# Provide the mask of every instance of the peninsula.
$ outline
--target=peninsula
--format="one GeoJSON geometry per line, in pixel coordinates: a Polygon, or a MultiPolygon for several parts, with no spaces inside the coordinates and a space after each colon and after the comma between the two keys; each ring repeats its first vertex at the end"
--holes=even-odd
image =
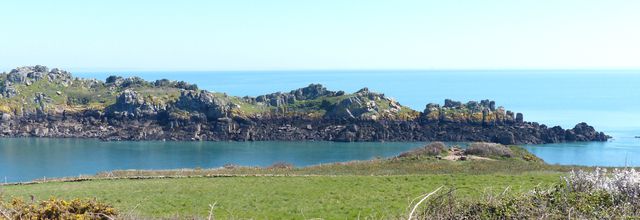
{"type": "Polygon", "coordinates": [[[104,140],[222,140],[245,141],[289,140],[340,141],[480,141],[507,144],[534,144],[576,141],[605,141],[610,137],[583,122],[573,128],[566,130],[558,126],[550,127],[534,122],[525,122],[523,114],[506,110],[489,100],[462,102],[445,100],[444,105],[428,104],[423,111],[413,110],[384,95],[364,88],[354,93],[327,90],[323,85],[315,84],[288,92],[281,92],[252,97],[239,97],[199,89],[196,85],[181,81],[159,80],[150,82],[137,77],[126,78],[111,76],[104,81],[73,77],[69,72],[55,68],[51,69],[44,66],[29,66],[14,69],[7,73],[0,74],[0,137],[37,137],[98,138],[104,140]]]}

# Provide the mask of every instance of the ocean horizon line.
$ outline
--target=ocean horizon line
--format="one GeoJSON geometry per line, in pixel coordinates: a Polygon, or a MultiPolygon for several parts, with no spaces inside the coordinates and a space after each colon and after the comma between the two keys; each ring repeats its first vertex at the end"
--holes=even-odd
{"type": "MultiPolygon", "coordinates": [[[[280,73],[299,72],[494,72],[498,73],[503,72],[548,72],[554,71],[567,72],[574,72],[583,71],[584,73],[595,72],[599,73],[604,71],[627,72],[640,72],[640,67],[630,68],[619,68],[615,67],[605,68],[370,68],[307,68],[302,68],[298,69],[294,68],[274,69],[201,69],[175,68],[117,68],[103,67],[95,68],[91,67],[87,68],[82,67],[78,68],[60,66],[42,65],[51,68],[60,68],[75,73],[93,73],[116,72],[137,72],[141,73],[158,72],[193,72],[222,73],[245,72],[282,72],[280,73]]],[[[34,66],[32,65],[18,65],[13,67],[4,67],[0,68],[4,72],[8,72],[18,67],[25,66],[34,66]]]]}

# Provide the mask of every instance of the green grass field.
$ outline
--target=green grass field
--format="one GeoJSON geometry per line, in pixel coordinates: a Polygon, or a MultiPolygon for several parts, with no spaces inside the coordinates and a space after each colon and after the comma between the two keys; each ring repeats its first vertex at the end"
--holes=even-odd
{"type": "Polygon", "coordinates": [[[0,186],[4,200],[17,197],[28,201],[32,195],[36,201],[45,200],[52,197],[70,200],[76,198],[97,200],[114,206],[122,215],[137,218],[204,218],[208,216],[211,204],[215,204],[213,215],[221,219],[310,219],[314,218],[331,219],[396,219],[405,217],[413,200],[441,186],[457,190],[453,193],[458,199],[481,200],[487,195],[494,195],[504,192],[507,187],[509,193],[527,192],[538,186],[546,187],[560,182],[560,178],[569,170],[583,167],[571,167],[546,164],[522,148],[512,146],[513,157],[505,158],[459,161],[440,160],[433,156],[413,156],[329,164],[298,168],[279,166],[263,168],[230,166],[217,169],[127,171],[115,171],[96,175],[93,180],[78,182],[49,182],[37,184],[0,186]],[[132,178],[155,177],[151,179],[125,179],[132,178]]]}
{"type": "Polygon", "coordinates": [[[214,210],[215,217],[222,219],[236,218],[273,219],[308,219],[313,218],[336,219],[346,219],[367,218],[380,219],[399,218],[408,213],[407,209],[412,200],[440,186],[448,186],[457,188],[456,195],[468,198],[478,198],[487,192],[501,192],[508,186],[514,191],[527,191],[538,185],[548,185],[558,181],[561,173],[549,172],[531,172],[515,175],[505,174],[483,175],[461,174],[436,174],[385,176],[313,176],[265,177],[232,177],[126,180],[99,180],[83,182],[61,183],[51,183],[17,186],[5,186],[1,188],[5,197],[21,197],[27,200],[32,194],[38,200],[53,197],[69,199],[76,198],[96,198],[100,201],[113,205],[124,214],[131,212],[140,217],[207,217],[209,210],[209,204],[217,203],[214,210]]]}

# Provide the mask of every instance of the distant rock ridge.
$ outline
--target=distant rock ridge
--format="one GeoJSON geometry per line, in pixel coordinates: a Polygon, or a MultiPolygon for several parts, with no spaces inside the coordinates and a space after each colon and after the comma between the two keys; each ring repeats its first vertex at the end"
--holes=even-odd
{"type": "Polygon", "coordinates": [[[568,130],[524,121],[523,114],[506,110],[490,100],[462,102],[446,99],[443,105],[428,103],[422,112],[413,110],[382,94],[363,88],[354,93],[331,91],[318,83],[284,93],[279,92],[253,97],[236,97],[221,93],[201,90],[194,84],[163,79],[149,82],[137,77],[125,78],[111,75],[104,81],[71,77],[71,72],[39,66],[21,67],[0,75],[0,136],[70,137],[95,138],[106,140],[234,140],[241,141],[264,140],[386,141],[488,141],[506,144],[531,144],[576,141],[606,141],[609,137],[583,122],[568,130]]]}
{"type": "Polygon", "coordinates": [[[446,99],[442,107],[438,104],[428,103],[423,113],[423,117],[430,121],[435,121],[459,123],[465,123],[489,125],[504,124],[519,124],[524,122],[524,117],[522,113],[516,113],[504,109],[504,107],[496,107],[495,102],[490,100],[483,100],[479,102],[475,101],[470,101],[465,104],[457,101],[446,99]]]}

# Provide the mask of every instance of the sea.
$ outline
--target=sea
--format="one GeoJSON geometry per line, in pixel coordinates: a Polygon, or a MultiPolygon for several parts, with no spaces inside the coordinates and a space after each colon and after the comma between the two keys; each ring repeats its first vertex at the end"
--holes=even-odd
{"type": "MultiPolygon", "coordinates": [[[[527,149],[547,162],[553,164],[599,166],[640,166],[640,129],[640,70],[377,70],[373,71],[361,70],[325,70],[321,71],[146,71],[78,72],[73,74],[78,77],[105,80],[109,75],[138,76],[151,81],[164,78],[198,84],[199,88],[239,96],[255,96],[276,92],[286,92],[318,82],[331,90],[353,92],[365,87],[372,91],[382,93],[418,111],[422,111],[427,103],[443,103],[445,98],[464,102],[488,99],[496,101],[497,105],[513,111],[523,113],[526,121],[538,122],[550,126],[560,125],[564,128],[571,128],[577,123],[586,122],[614,138],[606,142],[592,142],[537,145],[524,145],[527,149]]],[[[104,142],[96,140],[66,139],[0,138],[0,181],[23,181],[46,177],[89,175],[108,170],[121,169],[144,169],[209,168],[230,164],[253,166],[265,166],[277,162],[289,162],[299,167],[325,163],[387,157],[424,144],[417,142],[408,143],[394,142],[339,143],[329,142],[159,142],[155,141],[135,142],[104,142]]]]}

